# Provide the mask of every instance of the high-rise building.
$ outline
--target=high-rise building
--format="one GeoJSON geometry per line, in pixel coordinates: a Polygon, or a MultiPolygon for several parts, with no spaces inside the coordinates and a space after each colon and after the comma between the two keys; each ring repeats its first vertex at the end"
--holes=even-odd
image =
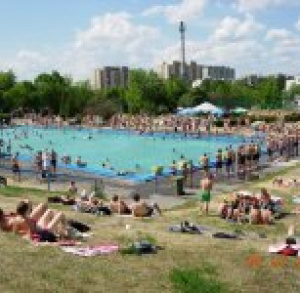
{"type": "MultiPolygon", "coordinates": [[[[214,80],[235,80],[235,69],[229,67],[221,66],[210,66],[200,65],[193,61],[191,61],[190,64],[185,64],[185,70],[187,77],[188,81],[192,83],[197,80],[209,79],[214,80]]],[[[158,73],[162,78],[167,79],[174,77],[181,78],[181,62],[177,61],[173,61],[173,63],[169,64],[165,62],[158,68],[158,73]]]]}
{"type": "Polygon", "coordinates": [[[128,86],[129,72],[129,71],[128,67],[115,67],[107,66],[101,69],[95,69],[93,73],[93,75],[91,79],[91,85],[93,89],[107,89],[115,87],[120,87],[124,88],[128,86]]]}

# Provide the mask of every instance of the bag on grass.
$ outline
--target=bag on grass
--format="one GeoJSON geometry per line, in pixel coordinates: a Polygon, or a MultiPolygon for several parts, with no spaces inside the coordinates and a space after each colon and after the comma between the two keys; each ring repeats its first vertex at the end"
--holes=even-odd
{"type": "Polygon", "coordinates": [[[57,196],[51,196],[53,197],[48,197],[48,203],[61,203],[62,202],[61,197],[57,196]]]}
{"type": "Polygon", "coordinates": [[[146,254],[153,254],[157,253],[158,249],[159,248],[155,245],[149,242],[150,241],[142,240],[144,241],[140,241],[132,243],[129,247],[123,250],[123,253],[126,254],[135,254],[139,255],[146,254]]]}
{"type": "Polygon", "coordinates": [[[91,230],[91,228],[87,225],[78,221],[76,221],[71,219],[69,220],[68,221],[69,226],[73,228],[82,233],[83,233],[87,232],[91,230]]]}

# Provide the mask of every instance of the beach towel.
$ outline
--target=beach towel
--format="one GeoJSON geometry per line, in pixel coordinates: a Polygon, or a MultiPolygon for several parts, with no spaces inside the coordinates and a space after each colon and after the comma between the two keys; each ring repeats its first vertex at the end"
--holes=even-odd
{"type": "Polygon", "coordinates": [[[56,242],[43,242],[35,241],[33,242],[34,246],[59,246],[68,247],[77,246],[82,244],[83,243],[78,241],[72,240],[60,240],[56,242]]]}
{"type": "Polygon", "coordinates": [[[283,255],[288,256],[300,256],[299,253],[299,245],[291,245],[283,244],[279,244],[277,245],[270,245],[268,249],[269,254],[270,253],[274,253],[283,255]]]}
{"type": "Polygon", "coordinates": [[[93,246],[80,248],[76,247],[61,247],[62,250],[66,252],[71,253],[75,255],[87,257],[95,256],[100,255],[105,255],[110,254],[119,250],[119,246],[115,245],[100,245],[98,246],[93,246]]]}

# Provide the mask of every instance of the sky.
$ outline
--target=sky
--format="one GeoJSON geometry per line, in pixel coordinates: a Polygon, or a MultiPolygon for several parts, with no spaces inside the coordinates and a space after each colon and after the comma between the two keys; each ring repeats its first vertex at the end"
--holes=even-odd
{"type": "Polygon", "coordinates": [[[135,68],[155,69],[163,61],[170,62],[180,58],[180,38],[178,28],[180,20],[186,21],[186,34],[187,62],[192,60],[205,65],[224,65],[234,67],[239,77],[248,74],[274,74],[278,73],[293,74],[300,74],[300,0],[97,0],[0,0],[0,71],[11,69],[15,72],[19,80],[32,79],[39,73],[57,70],[64,74],[73,76],[76,80],[89,78],[92,74],[93,69],[105,66],[129,66],[135,68]]]}

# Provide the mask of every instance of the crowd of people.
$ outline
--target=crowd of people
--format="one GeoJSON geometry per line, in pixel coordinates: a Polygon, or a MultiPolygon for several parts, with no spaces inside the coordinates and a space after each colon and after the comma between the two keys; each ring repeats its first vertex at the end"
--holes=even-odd
{"type": "MultiPolygon", "coordinates": [[[[195,134],[209,133],[213,132],[213,126],[216,119],[213,115],[209,115],[198,117],[184,116],[180,116],[171,114],[167,115],[163,115],[156,117],[152,117],[145,115],[136,115],[120,114],[116,114],[110,119],[109,124],[110,127],[120,129],[130,129],[143,132],[160,131],[164,131],[188,133],[197,133],[195,134]]],[[[214,132],[218,133],[220,131],[228,134],[236,132],[243,128],[242,123],[242,119],[238,118],[237,126],[231,126],[230,122],[230,118],[223,118],[224,124],[223,128],[218,130],[214,128],[214,132]]],[[[247,127],[251,126],[249,118],[246,118],[243,124],[247,127]]]]}
{"type": "Polygon", "coordinates": [[[226,200],[220,205],[219,210],[219,214],[221,218],[241,223],[247,222],[253,224],[270,224],[274,221],[275,217],[280,215],[282,204],[281,198],[271,196],[267,189],[262,188],[260,194],[253,194],[246,192],[238,192],[234,194],[230,201],[226,200]]]}

